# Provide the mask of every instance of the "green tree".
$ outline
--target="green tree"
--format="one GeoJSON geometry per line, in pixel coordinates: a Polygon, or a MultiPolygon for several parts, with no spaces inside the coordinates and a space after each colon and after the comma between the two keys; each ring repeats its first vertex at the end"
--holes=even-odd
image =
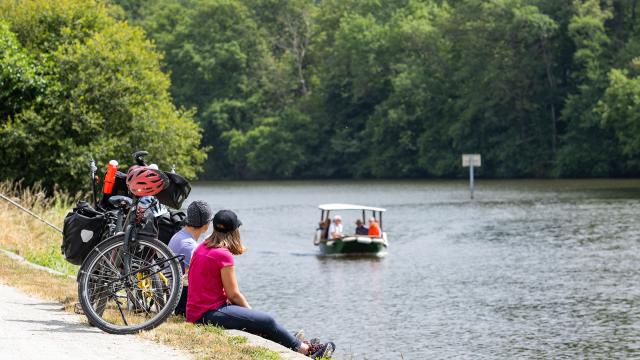
{"type": "Polygon", "coordinates": [[[606,28],[606,23],[612,16],[610,4],[601,4],[598,0],[574,1],[575,12],[569,23],[568,32],[576,47],[573,57],[573,75],[572,80],[575,85],[575,90],[568,94],[562,116],[567,125],[567,130],[563,137],[563,145],[558,154],[558,173],[562,176],[605,176],[614,175],[619,171],[617,159],[621,156],[612,128],[603,127],[601,116],[595,111],[595,107],[607,87],[607,72],[611,65],[610,51],[611,41],[606,28]]]}
{"type": "MultiPolygon", "coordinates": [[[[319,136],[323,141],[317,153],[324,158],[321,167],[323,176],[347,177],[369,175],[369,170],[363,173],[360,165],[369,155],[364,132],[368,118],[374,113],[376,105],[388,96],[390,85],[389,80],[390,64],[386,57],[389,53],[386,38],[387,26],[376,18],[374,14],[361,14],[354,10],[349,10],[339,14],[339,19],[333,19],[335,9],[324,3],[319,21],[330,24],[337,23],[337,28],[326,28],[314,46],[321,61],[317,64],[318,72],[322,75],[321,82],[314,96],[318,98],[315,103],[322,106],[313,118],[320,124],[319,136]]],[[[335,4],[340,7],[345,4],[335,4]]]]}
{"type": "Polygon", "coordinates": [[[229,137],[229,148],[230,158],[239,171],[245,171],[244,177],[265,178],[271,177],[275,174],[281,178],[287,178],[296,173],[300,173],[308,163],[306,160],[309,147],[313,145],[316,141],[311,130],[314,126],[310,118],[296,110],[292,109],[283,112],[277,117],[271,117],[260,119],[258,125],[247,131],[232,130],[225,135],[229,137]]]}
{"type": "Polygon", "coordinates": [[[210,159],[206,166],[205,175],[216,176],[233,176],[226,170],[231,167],[227,150],[229,146],[227,132],[234,130],[246,130],[253,126],[254,121],[265,113],[264,109],[269,105],[269,97],[264,90],[269,84],[269,74],[274,67],[269,57],[268,46],[247,7],[237,0],[199,0],[184,4],[177,2],[160,1],[144,11],[145,17],[142,23],[166,54],[166,67],[171,70],[172,92],[178,103],[189,108],[196,108],[199,121],[204,129],[204,145],[211,146],[210,159]],[[173,11],[165,10],[168,3],[173,11]]]}
{"type": "Polygon", "coordinates": [[[389,53],[393,54],[391,60],[391,73],[389,77],[391,88],[389,96],[377,106],[375,112],[366,124],[367,146],[370,150],[368,159],[363,162],[363,167],[370,170],[373,175],[384,177],[409,177],[433,175],[452,175],[458,156],[454,156],[451,139],[447,134],[450,117],[448,116],[447,105],[453,89],[448,79],[451,69],[450,65],[451,45],[442,30],[449,20],[449,9],[415,2],[410,6],[394,15],[385,37],[385,42],[389,44],[389,53]]]}
{"type": "Polygon", "coordinates": [[[314,22],[317,11],[314,0],[292,0],[284,2],[277,0],[246,0],[247,6],[251,9],[258,25],[262,30],[270,46],[272,57],[280,70],[270,79],[275,82],[275,87],[270,88],[268,92],[276,94],[281,105],[286,105],[297,98],[307,96],[318,83],[313,83],[313,67],[312,62],[309,58],[311,45],[317,34],[318,29],[314,22]]]}
{"type": "Polygon", "coordinates": [[[14,33],[11,32],[7,23],[0,20],[0,53],[4,55],[0,59],[0,105],[0,125],[8,120],[11,115],[19,112],[25,107],[35,100],[37,96],[41,95],[46,87],[46,83],[42,75],[43,70],[39,67],[37,63],[21,45],[18,41],[14,33]]]}
{"type": "Polygon", "coordinates": [[[21,45],[38,66],[45,85],[40,94],[0,121],[0,136],[5,140],[0,147],[0,166],[14,171],[2,174],[3,178],[24,178],[29,184],[39,181],[49,188],[59,186],[70,191],[89,187],[86,178],[88,157],[91,153],[102,166],[113,157],[127,164],[133,151],[143,149],[150,151],[153,161],[166,169],[175,164],[180,173],[193,178],[206,157],[199,147],[200,131],[188,112],[175,108],[168,93],[169,79],[160,70],[160,57],[151,43],[144,39],[142,31],[112,17],[117,11],[99,2],[74,0],[59,0],[55,1],[33,0],[20,2],[0,1],[0,16],[7,22],[21,45]]]}
{"type": "Polygon", "coordinates": [[[602,114],[604,126],[612,128],[621,147],[624,157],[617,158],[623,161],[623,171],[627,173],[637,173],[640,169],[640,124],[640,79],[638,70],[640,70],[640,58],[633,61],[631,70],[627,71],[615,69],[609,75],[610,83],[603,96],[599,104],[598,113],[602,114]]]}
{"type": "Polygon", "coordinates": [[[549,119],[546,101],[549,88],[548,69],[540,59],[544,58],[548,43],[557,29],[557,23],[525,0],[506,0],[487,2],[476,0],[467,0],[457,5],[447,32],[453,45],[452,58],[456,67],[450,72],[457,89],[453,109],[456,116],[453,120],[450,129],[458,153],[473,151],[481,152],[484,156],[483,172],[493,176],[538,176],[547,173],[549,164],[553,157],[553,142],[551,134],[555,131],[555,123],[549,119]]]}

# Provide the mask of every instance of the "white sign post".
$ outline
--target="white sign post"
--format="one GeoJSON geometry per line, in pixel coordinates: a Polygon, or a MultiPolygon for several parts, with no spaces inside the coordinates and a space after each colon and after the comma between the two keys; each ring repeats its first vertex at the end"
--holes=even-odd
{"type": "Polygon", "coordinates": [[[471,199],[474,199],[474,166],[481,167],[481,154],[462,154],[462,163],[463,167],[469,167],[470,190],[471,199]]]}

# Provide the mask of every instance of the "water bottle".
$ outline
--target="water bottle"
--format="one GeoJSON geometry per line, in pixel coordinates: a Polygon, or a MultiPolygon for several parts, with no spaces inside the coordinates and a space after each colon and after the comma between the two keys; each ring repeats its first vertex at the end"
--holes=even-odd
{"type": "Polygon", "coordinates": [[[103,188],[103,193],[106,194],[110,194],[112,193],[115,182],[115,178],[118,167],[118,163],[116,160],[112,160],[108,162],[107,170],[105,176],[103,188]]]}

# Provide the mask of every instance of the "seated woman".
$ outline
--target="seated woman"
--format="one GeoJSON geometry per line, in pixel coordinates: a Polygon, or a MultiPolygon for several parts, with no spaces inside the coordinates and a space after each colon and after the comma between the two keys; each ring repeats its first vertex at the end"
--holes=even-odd
{"type": "Polygon", "coordinates": [[[267,338],[291,349],[314,358],[329,357],[336,348],[332,342],[320,343],[301,341],[288,332],[269,315],[252,309],[244,296],[239,290],[235,272],[233,255],[240,255],[245,251],[238,228],[241,224],[234,212],[227,210],[220,210],[213,218],[213,233],[208,237],[197,247],[192,255],[188,277],[189,288],[186,312],[186,319],[190,322],[216,325],[228,329],[234,329],[243,330],[267,338]]]}

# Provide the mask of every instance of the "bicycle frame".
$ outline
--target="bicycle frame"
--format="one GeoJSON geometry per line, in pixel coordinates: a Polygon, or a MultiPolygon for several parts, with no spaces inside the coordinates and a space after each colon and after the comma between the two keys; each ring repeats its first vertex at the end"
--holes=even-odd
{"type": "MultiPolygon", "coordinates": [[[[124,221],[123,257],[124,267],[125,273],[117,280],[112,282],[125,280],[126,281],[130,281],[130,277],[135,273],[131,271],[131,246],[137,242],[137,229],[135,216],[137,216],[139,202],[140,198],[135,196],[134,197],[132,205],[124,221]]],[[[150,269],[176,259],[181,262],[184,258],[184,255],[178,255],[135,270],[136,274],[150,269]]],[[[141,278],[136,279],[139,281],[161,272],[161,270],[145,275],[141,278]]],[[[148,208],[154,206],[153,202],[148,208]]]]}
{"type": "Polygon", "coordinates": [[[130,248],[130,243],[135,242],[137,233],[137,229],[135,225],[135,217],[137,213],[137,209],[139,201],[139,198],[134,196],[132,205],[126,217],[123,225],[125,230],[124,235],[123,255],[125,274],[129,276],[131,269],[130,248]]]}

